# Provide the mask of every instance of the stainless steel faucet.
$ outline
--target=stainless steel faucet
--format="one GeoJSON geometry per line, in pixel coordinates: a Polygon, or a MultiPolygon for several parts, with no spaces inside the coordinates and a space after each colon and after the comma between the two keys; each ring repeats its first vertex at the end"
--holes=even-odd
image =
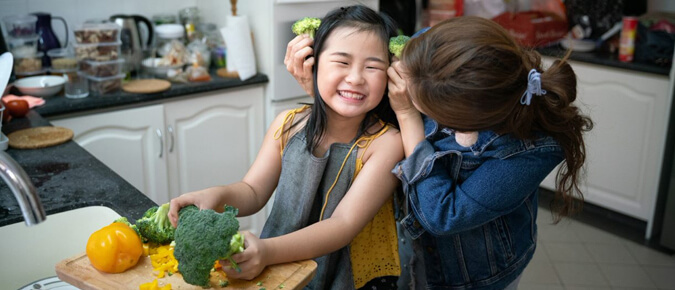
{"type": "Polygon", "coordinates": [[[13,193],[20,207],[25,220],[26,225],[30,226],[40,223],[46,219],[46,214],[38,195],[35,187],[22,167],[10,156],[5,152],[0,150],[0,174],[13,193]]]}

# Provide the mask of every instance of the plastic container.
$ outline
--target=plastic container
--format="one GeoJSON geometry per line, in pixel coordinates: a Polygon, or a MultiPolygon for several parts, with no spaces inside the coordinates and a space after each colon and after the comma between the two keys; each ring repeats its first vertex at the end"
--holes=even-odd
{"type": "Polygon", "coordinates": [[[71,46],[64,48],[58,48],[47,51],[47,55],[49,56],[51,63],[51,70],[72,70],[77,68],[77,60],[75,57],[74,51],[71,46]]]}
{"type": "Polygon", "coordinates": [[[125,61],[124,59],[116,59],[118,60],[105,61],[99,62],[101,61],[84,60],[79,62],[79,68],[80,72],[84,74],[89,76],[100,77],[106,77],[115,76],[122,73],[122,69],[124,65],[125,61]]]}
{"type": "Polygon", "coordinates": [[[105,43],[111,43],[120,42],[121,28],[122,27],[112,22],[107,22],[105,23],[85,23],[74,30],[75,39],[78,44],[105,43]]]}
{"type": "Polygon", "coordinates": [[[88,79],[89,83],[89,94],[98,96],[112,93],[120,91],[122,85],[122,81],[126,74],[120,74],[115,76],[105,77],[100,77],[90,76],[83,74],[79,75],[83,76],[88,79]]]}
{"type": "Polygon", "coordinates": [[[75,55],[78,60],[83,60],[106,61],[115,60],[119,58],[121,51],[121,42],[116,42],[112,43],[107,43],[85,44],[75,44],[74,47],[75,51],[75,55]]]}
{"type": "Polygon", "coordinates": [[[15,38],[11,38],[7,39],[7,45],[9,49],[13,56],[18,57],[30,57],[35,55],[38,51],[38,42],[39,36],[33,36],[31,37],[15,38]]]}
{"type": "Polygon", "coordinates": [[[33,75],[29,73],[44,73],[42,65],[42,58],[44,54],[41,51],[30,56],[23,57],[19,56],[14,56],[14,73],[18,76],[19,74],[28,75],[33,75]]]}
{"type": "Polygon", "coordinates": [[[33,15],[14,15],[3,18],[5,29],[9,37],[18,38],[28,38],[36,36],[36,25],[38,18],[33,15]]]}

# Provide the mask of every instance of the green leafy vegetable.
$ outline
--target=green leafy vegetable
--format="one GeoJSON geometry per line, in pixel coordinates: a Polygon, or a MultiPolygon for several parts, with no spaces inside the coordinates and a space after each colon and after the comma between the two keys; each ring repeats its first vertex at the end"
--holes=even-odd
{"type": "Polygon", "coordinates": [[[306,17],[295,22],[292,26],[292,30],[296,35],[309,34],[310,38],[314,39],[314,34],[321,24],[321,20],[318,18],[306,17]]]}
{"type": "Polygon", "coordinates": [[[405,35],[398,35],[398,36],[390,38],[389,45],[389,51],[395,56],[400,58],[402,51],[405,46],[405,45],[410,39],[411,38],[405,35]]]}
{"type": "Polygon", "coordinates": [[[178,268],[186,282],[193,285],[208,287],[211,270],[215,261],[220,260],[230,260],[234,269],[239,269],[238,265],[231,259],[232,255],[243,251],[244,238],[238,231],[240,222],[235,218],[239,210],[231,206],[225,206],[224,213],[218,213],[211,209],[199,210],[196,206],[192,205],[182,208],[179,212],[179,219],[175,234],[175,244],[174,255],[179,263],[178,268]]]}
{"type": "Polygon", "coordinates": [[[137,220],[136,225],[142,237],[153,243],[162,244],[167,244],[173,241],[174,237],[175,228],[172,226],[168,217],[169,207],[169,203],[166,203],[158,207],[152,207],[146,211],[141,219],[137,220]]]}

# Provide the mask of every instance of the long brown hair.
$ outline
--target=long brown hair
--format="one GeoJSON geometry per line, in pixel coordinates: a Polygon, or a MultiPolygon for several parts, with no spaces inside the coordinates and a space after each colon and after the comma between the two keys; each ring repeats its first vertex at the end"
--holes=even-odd
{"type": "Polygon", "coordinates": [[[586,157],[583,133],[593,128],[591,119],[583,115],[575,105],[577,81],[575,73],[566,61],[570,53],[561,60],[557,60],[546,71],[542,71],[541,57],[537,52],[523,48],[500,26],[493,21],[478,17],[466,16],[450,19],[439,23],[423,34],[409,41],[403,51],[401,60],[409,78],[408,82],[413,101],[422,111],[442,125],[460,131],[472,131],[491,130],[501,134],[510,133],[521,139],[533,138],[536,132],[543,132],[555,138],[564,151],[565,160],[557,174],[555,198],[551,205],[556,222],[579,209],[575,197],[583,202],[583,195],[579,187],[580,173],[586,157]],[[532,96],[530,105],[521,104],[520,100],[527,88],[530,69],[541,71],[541,87],[548,92],[542,96],[532,96]]]}

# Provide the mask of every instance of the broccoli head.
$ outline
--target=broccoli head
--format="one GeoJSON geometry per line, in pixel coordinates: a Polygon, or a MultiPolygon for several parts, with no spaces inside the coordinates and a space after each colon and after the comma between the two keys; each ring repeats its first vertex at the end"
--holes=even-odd
{"type": "Polygon", "coordinates": [[[175,244],[174,255],[178,262],[178,269],[186,283],[205,287],[209,287],[210,274],[215,261],[229,259],[235,269],[239,268],[231,258],[231,255],[242,252],[244,240],[242,235],[238,232],[239,223],[236,217],[238,209],[226,205],[223,214],[210,209],[200,210],[194,205],[183,207],[179,212],[179,219],[175,234],[175,244]]]}
{"type": "Polygon", "coordinates": [[[146,239],[149,242],[160,244],[167,244],[173,241],[175,229],[168,218],[169,202],[158,207],[153,207],[147,210],[141,219],[136,221],[136,225],[142,237],[146,239]]]}
{"type": "Polygon", "coordinates": [[[400,58],[402,52],[405,45],[410,39],[411,38],[405,35],[398,35],[398,36],[390,38],[389,45],[389,51],[397,57],[400,58]]]}
{"type": "Polygon", "coordinates": [[[299,20],[295,22],[292,26],[292,30],[296,35],[309,34],[310,38],[314,39],[314,34],[319,27],[321,23],[321,19],[309,17],[304,18],[299,20]]]}

